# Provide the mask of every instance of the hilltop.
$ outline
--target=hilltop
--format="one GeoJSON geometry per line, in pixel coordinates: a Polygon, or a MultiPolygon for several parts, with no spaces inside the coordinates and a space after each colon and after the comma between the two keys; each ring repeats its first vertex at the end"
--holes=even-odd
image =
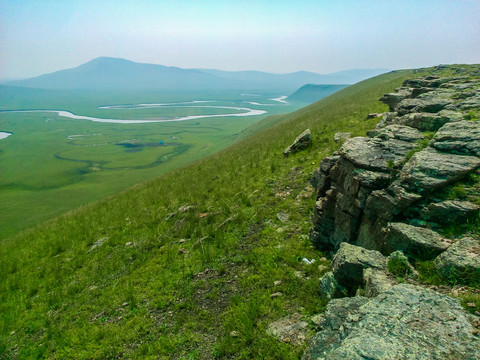
{"type": "Polygon", "coordinates": [[[293,91],[306,83],[339,84],[351,84],[386,71],[382,69],[360,70],[351,70],[325,75],[302,71],[288,74],[275,74],[257,71],[225,71],[209,69],[185,69],[173,66],[138,63],[128,60],[119,58],[99,57],[77,67],[39,76],[28,79],[7,82],[3,85],[12,86],[47,89],[106,90],[122,91],[151,90],[175,92],[184,91],[192,92],[196,91],[227,90],[258,90],[293,91]]]}
{"type": "MultiPolygon", "coordinates": [[[[317,195],[332,194],[330,177],[326,175],[320,191],[319,170],[328,175],[339,155],[320,162],[338,150],[345,151],[343,140],[335,140],[335,133],[350,133],[354,144],[376,126],[380,118],[368,114],[389,112],[389,107],[377,99],[390,92],[390,99],[404,100],[394,90],[407,80],[432,75],[478,77],[479,67],[458,65],[387,73],[351,86],[293,113],[262,120],[248,138],[212,156],[130,189],[113,197],[76,210],[2,242],[0,256],[0,352],[7,358],[184,358],[189,359],[233,358],[298,359],[307,347],[306,339],[316,332],[313,344],[334,338],[337,334],[318,333],[318,325],[335,327],[335,318],[345,325],[345,335],[362,317],[366,308],[377,308],[375,300],[354,297],[330,301],[320,295],[318,279],[323,279],[333,266],[334,277],[344,280],[338,273],[339,256],[331,263],[331,241],[338,245],[337,238],[317,237],[318,223],[312,225],[311,216],[321,217],[317,195]],[[313,142],[305,149],[286,157],[282,151],[308,127],[313,142]],[[286,335],[278,330],[286,318],[304,332],[303,336],[286,335]],[[342,303],[351,306],[353,317],[334,317],[343,310],[342,303]],[[314,317],[326,309],[325,316],[314,317]],[[313,248],[311,239],[322,251],[313,248]]],[[[396,284],[387,299],[402,302],[397,295],[404,289],[414,296],[426,293],[411,286],[444,288],[447,294],[454,290],[473,314],[480,304],[477,288],[470,282],[457,288],[437,274],[432,259],[413,264],[420,276],[415,284],[396,284]]],[[[399,152],[397,157],[380,161],[382,175],[370,170],[350,168],[352,177],[357,175],[374,186],[384,184],[383,172],[392,180],[401,179],[406,153],[399,152]]],[[[468,179],[457,179],[449,196],[457,198],[476,192],[477,174],[468,179]]],[[[372,135],[372,144],[395,143],[408,134],[378,130],[372,135]]],[[[415,159],[430,144],[414,139],[410,145],[398,144],[401,151],[415,150],[408,159],[415,159]]],[[[466,320],[465,309],[445,295],[440,302],[466,320]]],[[[393,262],[394,281],[410,281],[405,270],[393,262]]],[[[405,115],[422,102],[409,98],[404,104],[405,115]]],[[[471,120],[478,120],[478,108],[473,108],[462,114],[471,120]]],[[[375,253],[380,269],[385,270],[387,260],[375,253]]],[[[451,236],[460,237],[466,229],[451,228],[451,236]]],[[[435,135],[427,128],[422,136],[430,140],[435,135]]],[[[364,150],[361,160],[377,159],[364,150]]],[[[410,117],[400,118],[386,116],[392,121],[407,121],[410,117]]],[[[316,350],[311,347],[307,355],[314,357],[316,350]]],[[[467,231],[478,231],[478,222],[467,231]]],[[[465,338],[473,344],[474,333],[465,338]]],[[[357,289],[348,289],[350,296],[357,289]]]]}
{"type": "Polygon", "coordinates": [[[324,85],[306,84],[300,88],[292,94],[288,96],[287,101],[297,101],[309,104],[313,103],[330,94],[343,88],[348,85],[324,85]]]}

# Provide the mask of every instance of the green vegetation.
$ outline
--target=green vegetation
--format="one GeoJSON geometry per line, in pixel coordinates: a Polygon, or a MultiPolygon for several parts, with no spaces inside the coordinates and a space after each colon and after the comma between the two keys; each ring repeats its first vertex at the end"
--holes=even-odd
{"type": "Polygon", "coordinates": [[[465,120],[469,120],[478,121],[480,119],[480,115],[475,111],[471,111],[465,115],[464,118],[465,120]]]}
{"type": "MultiPolygon", "coordinates": [[[[0,116],[0,129],[12,132],[12,136],[0,141],[0,150],[2,158],[2,171],[0,175],[0,239],[79,206],[110,196],[128,187],[203,158],[232,144],[243,130],[265,116],[239,117],[220,117],[178,122],[143,124],[127,124],[105,123],[63,118],[51,113],[28,113],[2,112],[0,116]]],[[[266,94],[254,97],[257,102],[271,104],[264,107],[243,102],[253,99],[232,92],[228,93],[169,94],[150,92],[124,94],[116,93],[99,93],[83,91],[46,91],[0,87],[1,98],[0,107],[4,109],[60,109],[72,111],[77,114],[103,118],[141,119],[222,113],[241,112],[230,109],[183,107],[172,107],[137,109],[98,109],[104,104],[177,102],[196,100],[217,100],[199,105],[242,107],[268,110],[269,114],[291,111],[299,105],[286,105],[267,100],[275,94],[266,94]]]]}
{"type": "Polygon", "coordinates": [[[387,265],[388,267],[388,271],[394,275],[398,277],[403,278],[411,271],[406,262],[399,258],[394,258],[389,260],[387,265]]]}
{"type": "MultiPolygon", "coordinates": [[[[297,312],[306,317],[322,311],[324,304],[317,295],[318,278],[321,274],[317,264],[306,264],[301,258],[319,259],[323,256],[313,249],[306,236],[315,199],[308,181],[319,160],[339,148],[332,138],[337,131],[349,131],[354,136],[363,135],[376,124],[377,119],[365,120],[367,113],[386,111],[386,106],[376,100],[383,94],[391,91],[412,75],[412,71],[398,71],[379,76],[344,89],[310,106],[288,115],[265,119],[257,124],[252,136],[220,152],[123,192],[113,197],[76,210],[2,241],[0,247],[0,353],[6,358],[65,358],[88,359],[121,358],[155,359],[160,358],[196,359],[219,358],[250,359],[298,359],[303,347],[279,341],[265,334],[268,323],[297,312]],[[286,158],[282,154],[283,149],[307,127],[312,131],[313,147],[286,158]],[[277,218],[279,212],[289,215],[288,220],[277,218]],[[273,123],[278,124],[264,131],[257,130],[273,123]],[[280,291],[282,296],[270,296],[280,291]]],[[[426,74],[417,70],[419,77],[426,74]]]]}

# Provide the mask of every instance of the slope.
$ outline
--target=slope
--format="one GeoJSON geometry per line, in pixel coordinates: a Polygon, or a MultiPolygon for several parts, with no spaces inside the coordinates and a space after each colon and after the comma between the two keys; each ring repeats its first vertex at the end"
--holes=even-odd
{"type": "Polygon", "coordinates": [[[345,85],[324,85],[306,84],[300,88],[292,94],[288,96],[287,101],[297,101],[302,102],[306,104],[310,104],[315,102],[347,86],[345,85]]]}
{"type": "MultiPolygon", "coordinates": [[[[0,352],[7,358],[183,358],[188,359],[234,358],[297,359],[304,347],[280,342],[264,334],[268,324],[288,314],[300,313],[303,317],[317,312],[325,305],[317,296],[317,278],[329,268],[316,266],[329,264],[311,246],[306,236],[314,201],[308,181],[318,161],[339,147],[332,138],[336,131],[348,131],[360,136],[375,125],[376,119],[365,120],[367,113],[387,110],[377,99],[401,84],[404,79],[416,75],[411,71],[396,71],[356,84],[283,118],[279,124],[204,160],[133,188],[116,196],[70,213],[9,239],[0,245],[0,352]],[[282,150],[305,128],[311,128],[314,142],[308,150],[287,158],[282,157],[282,150]],[[300,260],[304,257],[318,259],[314,266],[300,260]]],[[[429,71],[419,71],[420,76],[429,71]]]]}

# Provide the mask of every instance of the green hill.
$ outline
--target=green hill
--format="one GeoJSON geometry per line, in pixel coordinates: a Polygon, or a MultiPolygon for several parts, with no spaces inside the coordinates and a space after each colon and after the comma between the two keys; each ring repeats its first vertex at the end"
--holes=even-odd
{"type": "Polygon", "coordinates": [[[297,101],[302,102],[306,104],[310,104],[322,99],[322,98],[342,89],[348,85],[322,85],[308,84],[303,86],[296,91],[287,98],[288,101],[297,101]]]}
{"type": "MultiPolygon", "coordinates": [[[[378,120],[365,118],[369,113],[386,111],[387,107],[377,101],[381,96],[399,86],[407,77],[424,76],[437,69],[417,71],[395,71],[358,83],[291,114],[263,120],[249,138],[201,161],[130,189],[115,196],[69,213],[0,243],[0,354],[9,359],[51,358],[100,359],[110,358],[177,359],[235,358],[298,359],[304,348],[276,340],[264,334],[268,324],[288,314],[299,313],[304,317],[318,312],[326,305],[317,297],[318,277],[326,271],[317,266],[329,264],[312,246],[306,236],[315,199],[307,182],[319,161],[340,146],[332,140],[335,132],[346,131],[363,136],[378,120]],[[313,146],[286,159],[281,152],[307,127],[312,131],[313,146]],[[315,265],[307,265],[301,258],[316,259],[315,265]]],[[[442,71],[447,74],[453,70],[447,68],[442,71]]]]}

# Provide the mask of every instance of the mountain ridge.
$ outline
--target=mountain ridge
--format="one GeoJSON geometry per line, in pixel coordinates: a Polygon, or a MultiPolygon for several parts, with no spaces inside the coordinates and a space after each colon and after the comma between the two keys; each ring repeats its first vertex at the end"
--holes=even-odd
{"type": "Polygon", "coordinates": [[[140,90],[166,90],[170,91],[203,90],[253,90],[257,89],[272,90],[293,91],[307,83],[338,84],[350,84],[387,71],[386,69],[374,69],[352,70],[323,75],[311,72],[301,71],[283,74],[277,74],[253,70],[243,71],[230,71],[211,69],[186,69],[174,66],[169,66],[136,62],[121,58],[99,57],[73,68],[65,69],[26,79],[6,82],[3,85],[33,88],[52,89],[140,90]]]}

